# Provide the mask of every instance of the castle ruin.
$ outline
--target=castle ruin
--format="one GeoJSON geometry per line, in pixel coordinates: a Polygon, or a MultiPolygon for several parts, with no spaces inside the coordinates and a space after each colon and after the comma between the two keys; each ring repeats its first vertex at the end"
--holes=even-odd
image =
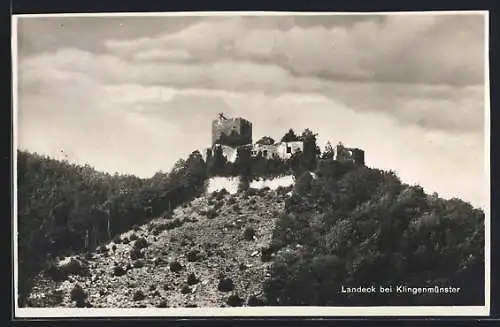
{"type": "Polygon", "coordinates": [[[219,144],[234,147],[245,145],[252,144],[252,124],[247,120],[240,117],[236,118],[226,118],[221,112],[218,118],[212,121],[212,145],[219,144]]]}
{"type": "MultiPolygon", "coordinates": [[[[222,148],[224,156],[231,162],[236,161],[237,149],[242,146],[249,146],[251,149],[251,155],[255,157],[260,155],[264,158],[269,159],[276,157],[286,160],[290,159],[294,153],[303,152],[304,145],[302,141],[284,142],[278,142],[274,144],[252,144],[252,122],[240,117],[232,118],[225,117],[221,112],[216,119],[212,121],[212,151],[216,146],[222,148]]],[[[333,159],[342,162],[350,161],[357,165],[364,165],[364,151],[357,148],[349,148],[344,146],[340,141],[336,148],[335,155],[333,159]]]]}

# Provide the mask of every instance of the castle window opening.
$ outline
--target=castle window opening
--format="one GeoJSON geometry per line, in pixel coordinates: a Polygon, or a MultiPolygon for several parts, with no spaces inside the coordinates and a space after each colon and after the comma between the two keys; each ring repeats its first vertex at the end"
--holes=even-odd
{"type": "Polygon", "coordinates": [[[264,149],[263,154],[266,158],[268,154],[268,152],[269,151],[265,150],[264,149]]]}
{"type": "Polygon", "coordinates": [[[287,146],[286,151],[287,153],[291,153],[292,151],[291,147],[289,146],[287,146]]]}

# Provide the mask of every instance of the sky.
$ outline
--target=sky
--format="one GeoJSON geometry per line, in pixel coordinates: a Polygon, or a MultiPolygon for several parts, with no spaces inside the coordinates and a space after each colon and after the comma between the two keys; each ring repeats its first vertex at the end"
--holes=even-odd
{"type": "Polygon", "coordinates": [[[436,192],[444,198],[459,197],[477,206],[485,206],[487,196],[488,177],[485,170],[485,16],[477,13],[440,15],[428,14],[364,15],[280,15],[144,16],[20,17],[17,22],[18,148],[78,163],[87,163],[99,170],[149,177],[158,171],[169,171],[179,158],[185,158],[194,150],[209,147],[211,140],[211,121],[221,111],[227,116],[240,116],[252,121],[254,140],[266,135],[279,140],[290,127],[299,133],[307,127],[318,134],[321,148],[329,141],[363,149],[367,166],[396,172],[405,183],[422,185],[427,193],[436,192]]]}

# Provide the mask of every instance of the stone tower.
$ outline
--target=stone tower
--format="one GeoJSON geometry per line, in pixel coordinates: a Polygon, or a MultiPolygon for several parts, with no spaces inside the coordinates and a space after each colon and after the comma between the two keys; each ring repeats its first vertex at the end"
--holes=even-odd
{"type": "Polygon", "coordinates": [[[240,117],[234,118],[227,118],[221,113],[218,118],[212,121],[212,145],[216,144],[220,144],[234,147],[243,145],[252,144],[252,123],[245,119],[240,117]]]}

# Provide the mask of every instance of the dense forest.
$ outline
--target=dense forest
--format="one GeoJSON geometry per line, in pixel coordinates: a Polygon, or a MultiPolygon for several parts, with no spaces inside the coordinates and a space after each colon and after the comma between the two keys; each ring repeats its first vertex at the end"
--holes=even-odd
{"type": "Polygon", "coordinates": [[[293,194],[286,203],[286,213],[280,218],[274,231],[270,250],[277,253],[272,269],[272,277],[265,285],[266,295],[271,304],[280,305],[346,306],[363,305],[484,305],[484,212],[459,199],[443,200],[435,194],[427,196],[419,185],[404,185],[394,173],[363,167],[356,167],[334,161],[320,161],[313,177],[307,171],[297,180],[293,194]],[[340,294],[342,287],[371,287],[403,285],[410,287],[461,287],[459,294],[423,295],[418,296],[386,294],[340,294]]]}

